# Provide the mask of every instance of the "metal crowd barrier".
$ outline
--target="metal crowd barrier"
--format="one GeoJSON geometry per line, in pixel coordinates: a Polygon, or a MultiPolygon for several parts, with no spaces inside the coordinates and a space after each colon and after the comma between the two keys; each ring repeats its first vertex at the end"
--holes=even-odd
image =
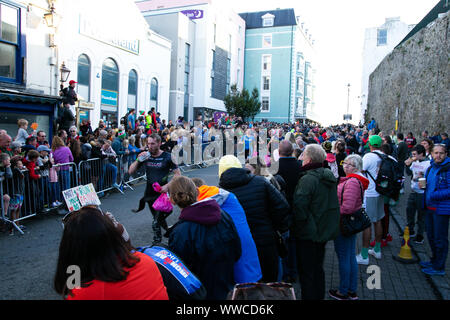
{"type": "Polygon", "coordinates": [[[79,184],[84,185],[90,183],[92,183],[98,195],[103,193],[103,192],[115,189],[123,194],[123,191],[121,187],[122,182],[118,173],[118,168],[120,168],[120,165],[118,157],[108,158],[103,159],[97,158],[80,161],[78,166],[79,178],[79,184]]]}

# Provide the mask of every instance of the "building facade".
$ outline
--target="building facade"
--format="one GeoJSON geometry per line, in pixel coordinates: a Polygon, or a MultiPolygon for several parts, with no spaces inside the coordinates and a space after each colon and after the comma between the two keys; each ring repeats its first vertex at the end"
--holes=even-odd
{"type": "Polygon", "coordinates": [[[179,116],[184,116],[185,120],[191,121],[199,119],[199,114],[204,120],[213,118],[213,113],[226,111],[223,101],[232,84],[236,83],[238,88],[242,89],[244,72],[245,22],[241,17],[228,8],[224,7],[220,1],[205,0],[201,1],[171,1],[153,0],[136,2],[151,29],[155,30],[171,40],[174,45],[174,49],[172,53],[172,62],[171,77],[171,87],[170,114],[173,121],[179,116]]]}
{"type": "Polygon", "coordinates": [[[415,25],[409,25],[401,21],[400,22],[400,17],[393,17],[391,18],[386,18],[385,23],[378,27],[368,28],[365,31],[364,43],[362,57],[363,63],[362,70],[361,101],[361,112],[360,117],[362,123],[364,123],[365,114],[367,109],[367,105],[369,88],[369,76],[389,53],[391,53],[395,46],[413,29],[415,25]]]}
{"type": "Polygon", "coordinates": [[[312,120],[318,121],[313,113],[314,107],[314,87],[313,76],[315,72],[313,60],[314,56],[313,41],[304,25],[296,15],[294,9],[276,9],[278,10],[244,13],[240,14],[246,23],[245,72],[244,81],[244,87],[250,91],[255,87],[259,90],[261,101],[261,112],[255,117],[256,121],[265,120],[279,122],[291,122],[298,120],[305,122],[312,120]]]}
{"type": "MultiPolygon", "coordinates": [[[[132,0],[60,1],[35,0],[27,2],[25,6],[18,2],[0,0],[2,6],[14,8],[19,12],[18,28],[19,40],[16,49],[16,59],[22,58],[23,64],[16,62],[17,83],[5,82],[0,76],[0,88],[12,85],[28,94],[39,94],[34,100],[46,101],[55,100],[50,113],[49,106],[44,106],[39,110],[32,109],[31,114],[41,117],[36,119],[29,115],[25,118],[30,122],[37,122],[40,128],[50,133],[54,127],[60,89],[60,85],[67,86],[69,80],[77,81],[76,89],[79,100],[75,109],[77,120],[87,119],[91,121],[94,129],[101,118],[109,124],[118,124],[120,119],[131,107],[140,111],[148,111],[153,106],[160,112],[163,119],[168,119],[170,67],[171,41],[151,30],[132,0]],[[60,70],[63,64],[70,72],[67,79],[62,79],[60,70]]],[[[0,109],[0,127],[6,121],[10,127],[13,122],[11,108],[1,104],[0,109]]],[[[11,41],[3,41],[0,45],[9,45],[11,41]]],[[[3,64],[0,59],[0,71],[3,64]]]]}

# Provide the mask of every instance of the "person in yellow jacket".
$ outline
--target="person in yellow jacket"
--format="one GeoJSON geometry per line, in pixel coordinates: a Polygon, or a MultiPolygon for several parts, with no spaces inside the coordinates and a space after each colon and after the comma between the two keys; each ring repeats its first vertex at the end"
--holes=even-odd
{"type": "Polygon", "coordinates": [[[145,118],[146,118],[146,129],[150,129],[151,124],[153,123],[152,118],[152,113],[150,110],[145,118]]]}

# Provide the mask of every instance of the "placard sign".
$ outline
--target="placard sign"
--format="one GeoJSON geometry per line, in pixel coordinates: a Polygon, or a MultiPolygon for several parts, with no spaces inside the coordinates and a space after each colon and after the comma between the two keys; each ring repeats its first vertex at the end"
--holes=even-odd
{"type": "Polygon", "coordinates": [[[88,205],[95,205],[99,206],[101,203],[94,188],[92,182],[91,184],[80,186],[74,188],[68,189],[63,191],[63,195],[68,208],[70,212],[78,210],[82,207],[88,205]]]}

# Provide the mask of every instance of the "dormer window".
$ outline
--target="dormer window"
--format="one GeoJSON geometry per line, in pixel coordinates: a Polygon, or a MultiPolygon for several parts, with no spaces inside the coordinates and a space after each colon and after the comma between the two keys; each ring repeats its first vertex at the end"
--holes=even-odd
{"type": "Polygon", "coordinates": [[[263,27],[270,27],[274,25],[274,20],[275,16],[269,13],[268,13],[263,16],[262,15],[262,19],[263,27]]]}

